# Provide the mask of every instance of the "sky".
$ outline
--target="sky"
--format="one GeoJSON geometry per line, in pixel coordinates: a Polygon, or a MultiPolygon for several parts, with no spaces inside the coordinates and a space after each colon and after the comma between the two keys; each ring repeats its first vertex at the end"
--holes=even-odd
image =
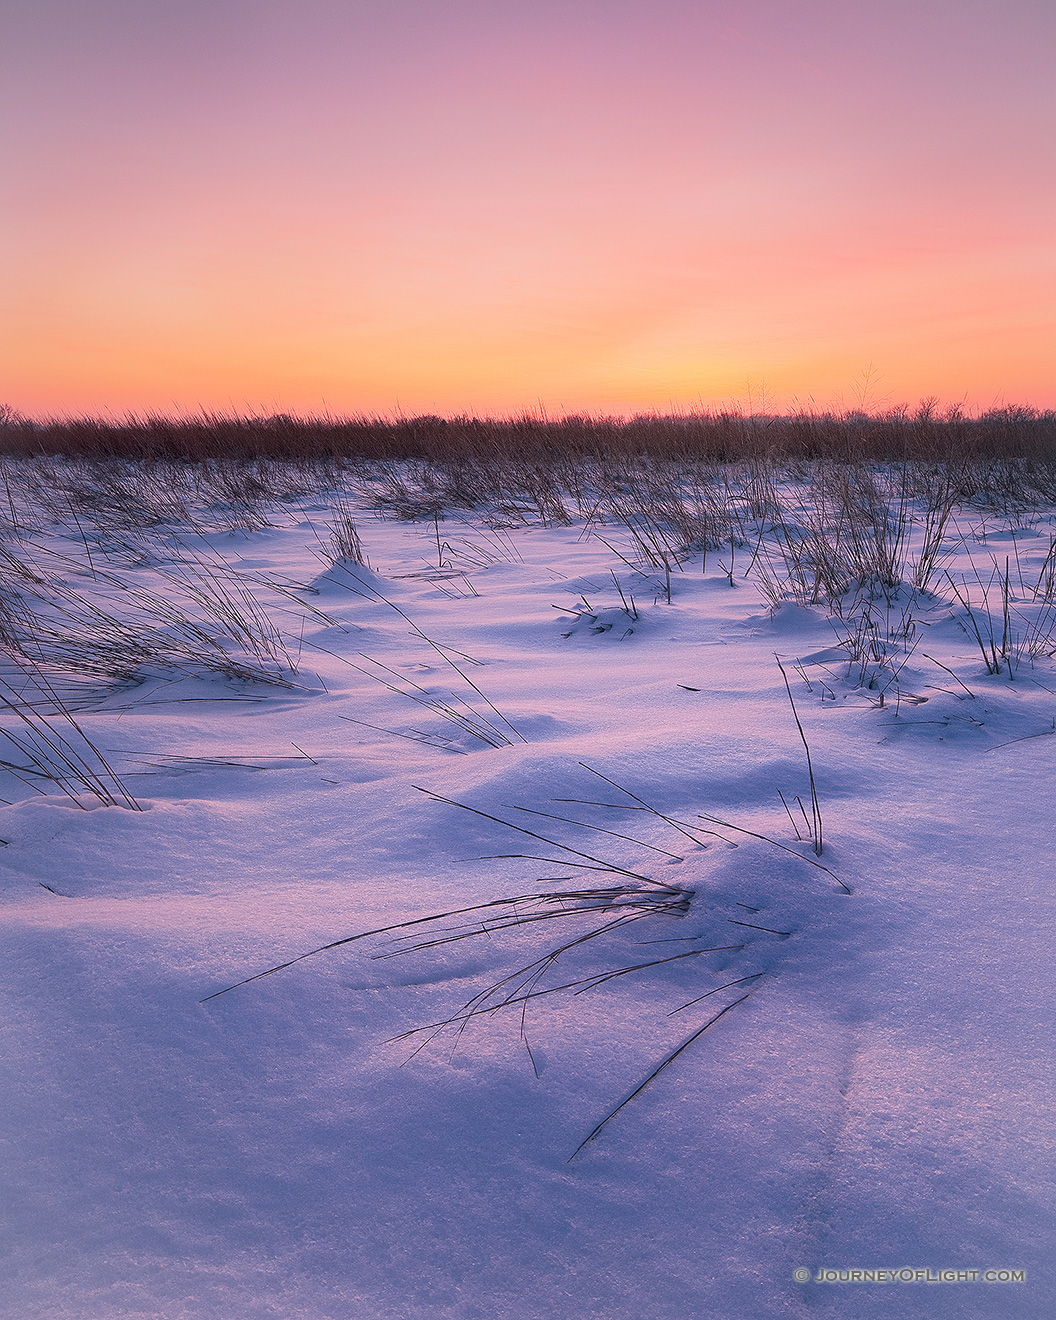
{"type": "Polygon", "coordinates": [[[683,411],[709,407],[878,409],[931,396],[975,410],[1010,404],[1056,407],[1056,164],[1054,160],[1056,7],[1044,0],[532,0],[70,0],[0,1],[0,401],[28,415],[225,412],[364,414],[683,411]]]}

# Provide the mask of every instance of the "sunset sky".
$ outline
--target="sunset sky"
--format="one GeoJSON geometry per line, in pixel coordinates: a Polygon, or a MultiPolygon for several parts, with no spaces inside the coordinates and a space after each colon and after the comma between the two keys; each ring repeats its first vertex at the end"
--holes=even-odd
{"type": "Polygon", "coordinates": [[[28,414],[216,411],[370,413],[673,410],[733,404],[769,412],[798,406],[875,408],[932,395],[977,409],[1011,402],[1056,407],[1056,152],[1056,9],[1051,0],[338,0],[0,0],[0,400],[28,414]]]}

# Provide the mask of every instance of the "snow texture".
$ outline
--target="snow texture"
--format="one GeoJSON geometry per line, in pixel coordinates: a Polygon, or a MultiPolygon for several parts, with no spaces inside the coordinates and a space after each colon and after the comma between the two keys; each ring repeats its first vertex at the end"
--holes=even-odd
{"type": "MultiPolygon", "coordinates": [[[[15,1320],[771,1320],[775,1317],[1039,1317],[1056,1314],[1052,1259],[1056,1064],[1051,967],[1056,674],[1042,655],[992,674],[946,579],[913,598],[914,631],[894,662],[849,661],[848,629],[819,604],[767,604],[743,550],[729,573],[718,554],[686,559],[671,577],[626,562],[578,523],[489,530],[477,520],[405,523],[358,515],[373,568],[320,555],[326,500],[306,495],[255,529],[188,533],[200,562],[240,573],[275,630],[272,655],[243,656],[287,685],[176,658],[116,683],[50,676],[58,696],[143,810],[67,795],[38,775],[3,773],[2,858],[3,1317],[15,1320]],[[547,918],[488,931],[495,909],[345,943],[218,996],[217,991],[342,938],[507,897],[625,887],[637,906],[573,914],[531,898],[507,911],[547,918]],[[795,1269],[978,1269],[978,1283],[797,1283],[795,1269]],[[584,984],[410,1038],[512,975],[487,1003],[578,980],[584,984]],[[530,983],[514,973],[622,913],[638,918],[571,949],[530,983]],[[732,1004],[588,1143],[583,1139],[674,1050],[732,1004]],[[809,744],[825,836],[817,857],[806,757],[794,712],[809,744]],[[1024,1270],[1024,1282],[983,1283],[986,1269],[1024,1270]]],[[[949,532],[944,565],[956,583],[1013,555],[1011,599],[1026,620],[1049,544],[1047,523],[964,516],[949,532]]],[[[105,571],[153,598],[189,601],[157,533],[141,559],[97,543],[75,579],[81,600],[116,597],[105,571]]],[[[21,550],[75,557],[75,533],[42,526],[21,550]]],[[[79,735],[42,696],[35,707],[73,746],[79,735]]],[[[6,679],[23,696],[44,679],[30,666],[6,679]]]]}

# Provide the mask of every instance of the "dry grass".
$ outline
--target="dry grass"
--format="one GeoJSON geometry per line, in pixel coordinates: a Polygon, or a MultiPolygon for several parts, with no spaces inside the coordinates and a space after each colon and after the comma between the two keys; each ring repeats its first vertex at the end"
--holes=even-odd
{"type": "MultiPolygon", "coordinates": [[[[29,546],[0,549],[0,649],[18,665],[29,664],[43,672],[72,674],[105,684],[135,682],[151,671],[210,672],[238,680],[292,686],[296,663],[283,638],[253,592],[250,577],[237,574],[224,563],[187,551],[167,569],[156,569],[165,594],[139,587],[117,574],[96,569],[86,574],[81,566],[42,564],[29,546]],[[76,568],[92,582],[76,585],[76,568]]],[[[86,564],[93,564],[86,539],[86,564]]]]}
{"type": "MultiPolygon", "coordinates": [[[[727,463],[769,459],[792,460],[1003,463],[1015,458],[1048,466],[1050,487],[1056,452],[1056,413],[1018,407],[992,410],[973,417],[956,408],[940,412],[931,400],[912,410],[902,407],[871,415],[861,412],[750,416],[730,411],[630,417],[570,416],[553,420],[532,416],[494,418],[421,416],[411,418],[243,417],[208,414],[179,419],[151,415],[114,420],[67,416],[31,421],[5,409],[0,417],[0,453],[20,457],[64,456],[95,460],[212,464],[316,463],[355,460],[522,465],[527,485],[537,484],[535,498],[545,505],[551,498],[550,475],[578,459],[625,460],[646,456],[661,460],[727,463]]],[[[575,473],[570,472],[564,485],[575,491],[575,473]]]]}
{"type": "MultiPolygon", "coordinates": [[[[298,663],[270,615],[276,608],[332,624],[290,584],[235,569],[209,550],[200,532],[261,530],[287,521],[307,496],[330,505],[317,536],[321,556],[351,589],[372,598],[353,571],[368,560],[356,520],[362,513],[430,523],[438,578],[456,578],[472,594],[471,571],[518,555],[509,530],[525,525],[579,525],[581,536],[594,536],[633,572],[626,588],[612,575],[623,613],[636,620],[635,593],[677,604],[680,575],[718,564],[731,584],[751,578],[774,609],[788,601],[829,611],[848,660],[842,682],[900,701],[900,676],[920,639],[924,616],[945,604],[958,613],[992,675],[1051,657],[1056,649],[1056,541],[1035,582],[1023,582],[1018,560],[954,579],[947,573],[962,516],[1021,518],[1056,501],[1055,415],[1010,409],[973,418],[926,409],[875,416],[741,417],[732,414],[630,419],[409,419],[396,422],[275,419],[132,420],[125,423],[0,421],[0,564],[0,645],[14,661],[87,682],[134,682],[159,669],[292,686],[298,663]],[[468,514],[480,529],[475,540],[447,532],[443,520],[468,514]]],[[[387,731],[457,751],[506,744],[520,737],[461,669],[459,694],[426,693],[364,655],[362,672],[451,726],[443,737],[434,730],[387,731]]]]}
{"type": "MultiPolygon", "coordinates": [[[[454,1033],[455,1044],[470,1025],[509,1012],[519,1021],[519,1035],[534,1068],[537,1063],[527,1035],[526,1014],[536,1001],[556,995],[580,996],[616,981],[720,954],[720,966],[700,965],[701,991],[668,1011],[668,1018],[733,989],[737,996],[716,1011],[708,1007],[706,1020],[663,1058],[625,1099],[598,1122],[570,1156],[573,1161],[616,1115],[651,1084],[668,1065],[726,1013],[749,997],[767,973],[765,952],[753,947],[753,968],[726,966],[734,955],[750,951],[749,931],[788,940],[794,933],[730,916],[721,904],[713,908],[697,890],[663,880],[598,854],[592,840],[578,847],[476,807],[421,789],[435,802],[467,812],[528,839],[532,852],[496,855],[562,870],[612,875],[615,883],[517,894],[345,936],[295,956],[203,997],[204,1003],[321,954],[365,940],[385,939],[372,959],[381,960],[428,952],[462,941],[508,935],[520,942],[535,939],[531,955],[438,1020],[409,1028],[392,1039],[417,1042],[414,1054],[444,1033],[454,1033]],[[671,936],[669,923],[693,912],[697,919],[694,933],[671,936]],[[643,957],[631,948],[673,944],[686,947],[643,957]],[[639,922],[658,922],[630,946],[623,937],[639,933],[639,922]]],[[[582,768],[623,799],[614,803],[581,799],[552,801],[640,813],[662,823],[698,848],[725,836],[667,815],[613,779],[580,762],[582,768]]],[[[506,809],[602,836],[619,839],[678,862],[684,858],[636,838],[587,821],[511,804],[506,809]]],[[[762,834],[702,814],[700,818],[775,846],[831,877],[847,894],[852,891],[827,867],[762,834]]],[[[539,883],[572,882],[574,877],[547,875],[539,883]]],[[[736,902],[740,916],[759,910],[736,902]]]]}
{"type": "Polygon", "coordinates": [[[0,737],[9,755],[0,759],[0,769],[41,795],[46,796],[51,785],[82,809],[87,810],[86,797],[108,806],[120,806],[139,811],[140,807],[98,747],[94,744],[45,676],[27,666],[10,674],[11,682],[0,681],[0,713],[14,717],[15,729],[0,728],[0,737]]]}

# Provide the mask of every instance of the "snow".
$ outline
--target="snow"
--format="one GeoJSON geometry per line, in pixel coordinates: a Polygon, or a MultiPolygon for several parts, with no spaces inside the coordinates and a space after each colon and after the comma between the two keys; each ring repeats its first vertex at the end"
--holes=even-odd
{"type": "MultiPolygon", "coordinates": [[[[146,668],[137,682],[51,681],[143,810],[40,791],[4,772],[0,862],[4,1315],[12,1320],[419,1320],[662,1320],[842,1316],[1042,1317],[1056,1306],[1047,1235],[1053,1221],[1056,1051],[1051,984],[1054,664],[1043,656],[991,674],[950,588],[912,601],[921,637],[882,704],[839,644],[848,631],[819,604],[769,604],[745,552],[729,577],[718,555],[689,557],[670,579],[627,564],[582,523],[493,528],[449,513],[438,529],[449,551],[439,568],[434,523],[383,520],[360,498],[359,527],[372,567],[320,560],[328,502],[320,493],[277,505],[266,528],[152,534],[142,563],[96,540],[90,573],[76,530],[44,521],[14,547],[28,559],[61,553],[83,598],[116,601],[128,585],[182,604],[178,545],[243,576],[297,668],[274,661],[287,687],[186,665],[146,668]],[[536,989],[701,949],[716,949],[528,1003],[486,1015],[457,1030],[392,1039],[450,1017],[494,983],[614,916],[559,917],[383,957],[460,919],[350,941],[220,995],[229,986],[342,938],[511,896],[622,885],[656,895],[693,891],[680,911],[658,910],[567,953],[536,989]],[[797,1283],[794,1269],[1023,1269],[1024,1283],[797,1283]],[[825,833],[820,859],[806,837],[811,808],[806,760],[777,656],[781,658],[810,748],[825,833]],[[578,1151],[586,1136],[678,1046],[729,1004],[734,1004],[578,1151]]],[[[958,585],[1013,552],[1017,619],[1040,617],[1030,591],[1048,551],[1051,510],[1006,520],[965,509],[949,529],[944,566],[958,585]]],[[[631,547],[610,528],[604,538],[630,559],[631,547]]]]}

